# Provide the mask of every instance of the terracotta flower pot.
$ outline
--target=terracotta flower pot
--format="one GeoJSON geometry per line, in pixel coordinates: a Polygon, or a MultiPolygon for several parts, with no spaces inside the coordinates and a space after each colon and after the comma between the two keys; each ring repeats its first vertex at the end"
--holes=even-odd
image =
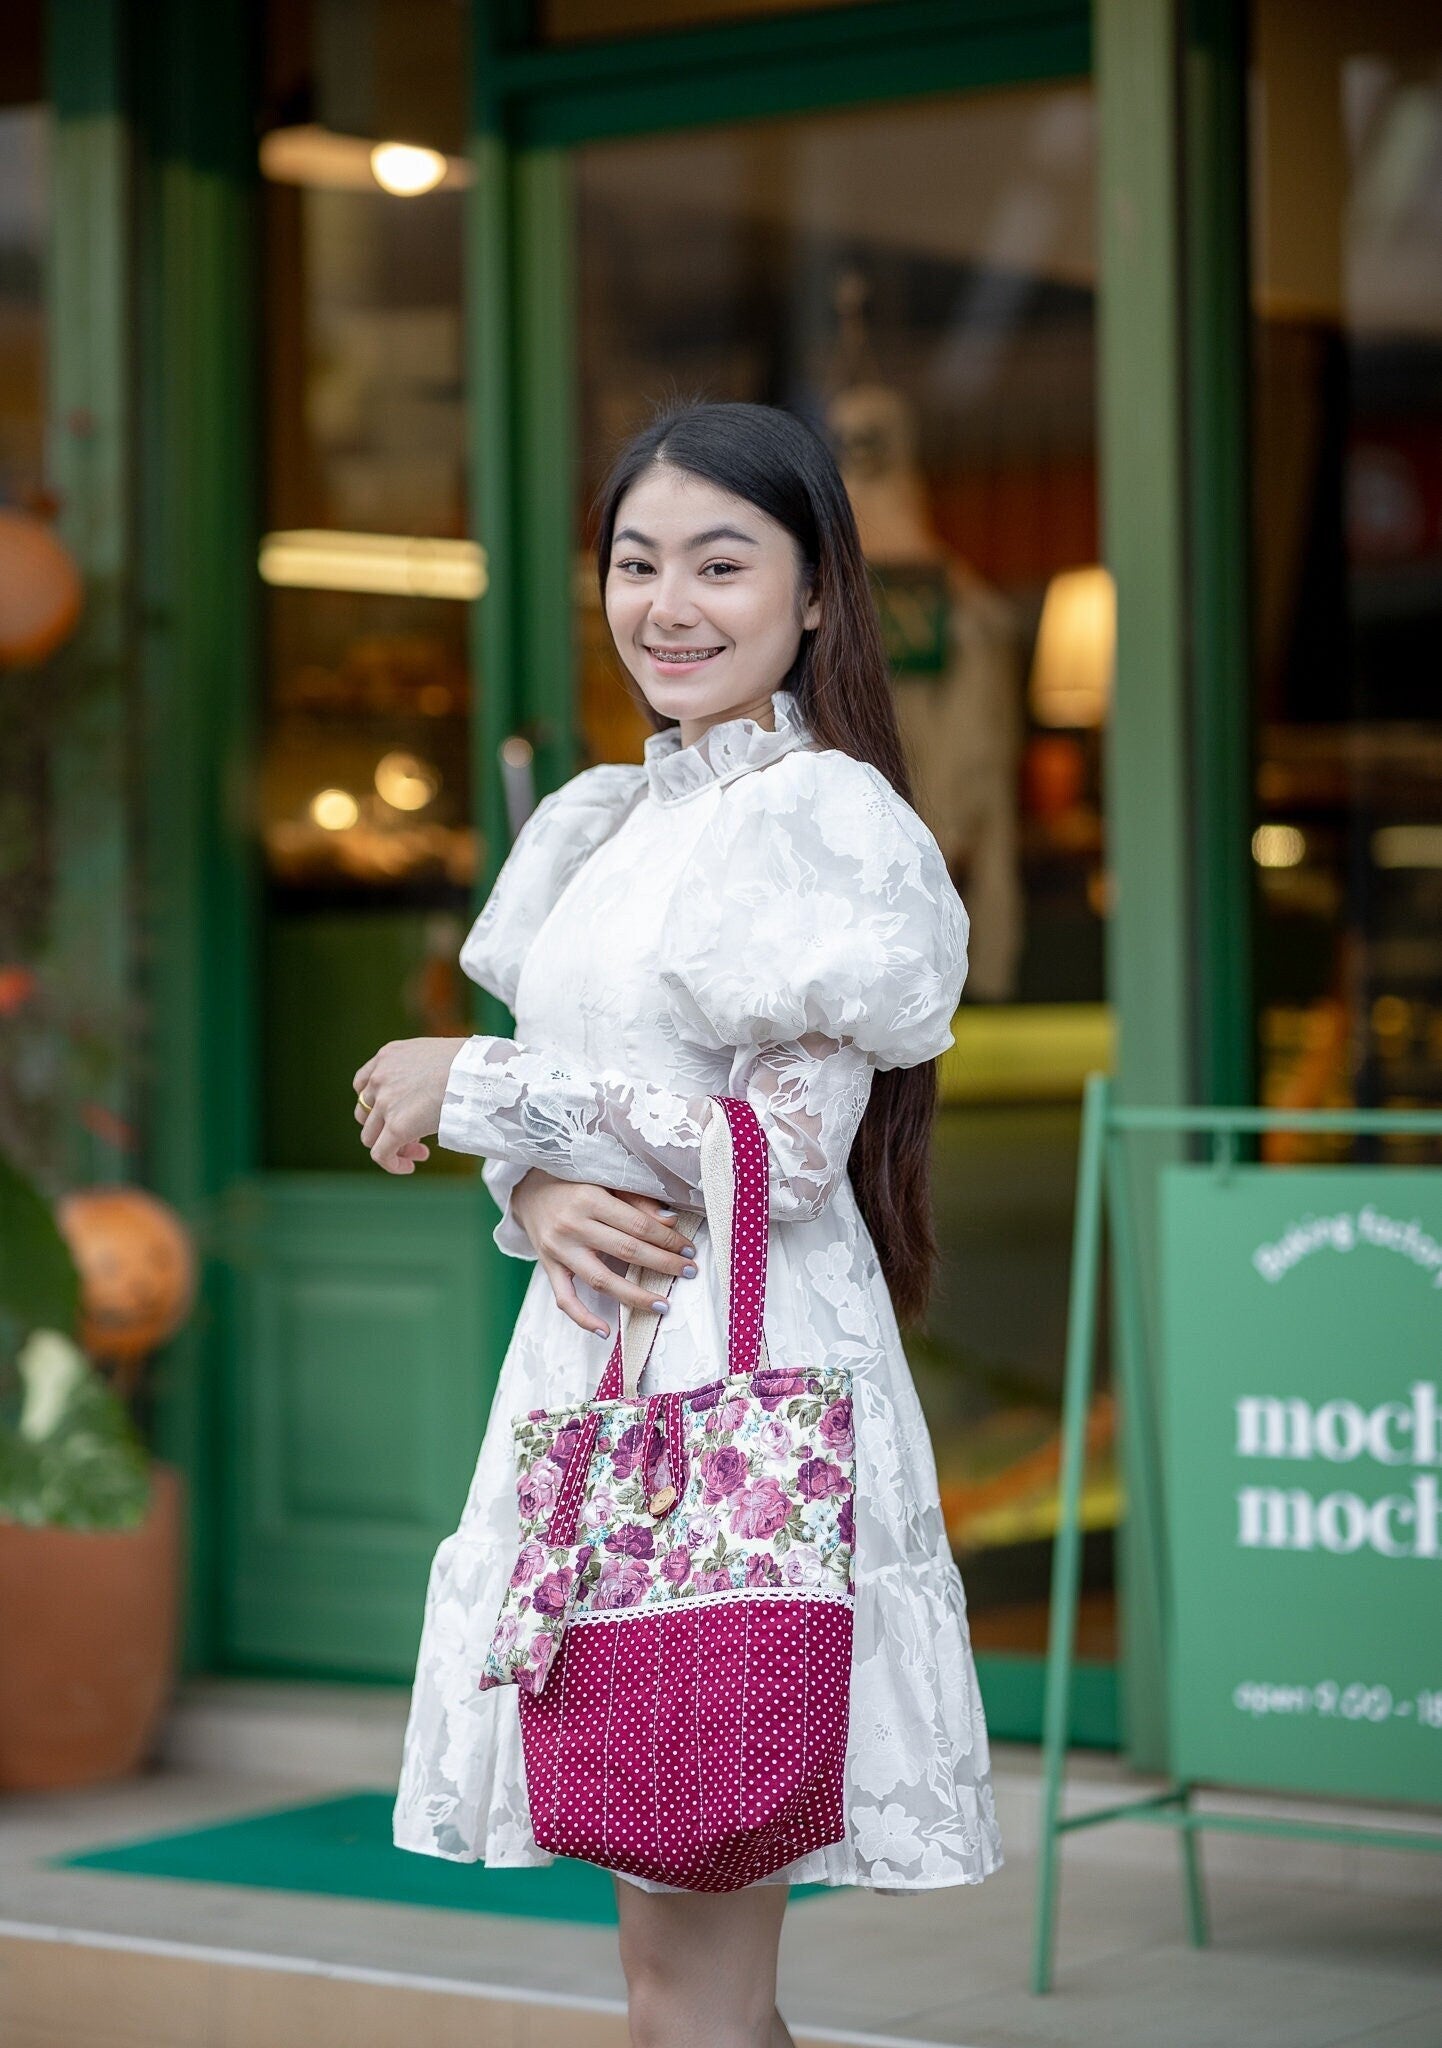
{"type": "Polygon", "coordinates": [[[0,1524],[0,1788],[37,1790],[74,1787],[131,1773],[147,1758],[173,1685],[178,1631],[183,1525],[181,1474],[159,1463],[152,1468],[152,1499],[146,1520],[134,1530],[96,1532],[0,1524]]]}

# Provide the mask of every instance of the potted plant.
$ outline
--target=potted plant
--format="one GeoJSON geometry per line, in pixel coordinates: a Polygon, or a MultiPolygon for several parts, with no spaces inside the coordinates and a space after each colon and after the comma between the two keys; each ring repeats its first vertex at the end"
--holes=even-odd
{"type": "Polygon", "coordinates": [[[180,1475],[150,1458],[124,1400],[95,1364],[96,1338],[113,1343],[107,1364],[127,1363],[133,1388],[137,1347],[168,1335],[190,1304],[189,1244],[172,1213],[139,1189],[97,1189],[66,1198],[59,1222],[42,1196],[16,1169],[0,1158],[0,1361],[5,1383],[0,1422],[0,1789],[72,1787],[127,1774],[147,1758],[174,1681],[183,1550],[180,1475]],[[132,1305],[128,1322],[117,1313],[120,1301],[132,1305]]]}

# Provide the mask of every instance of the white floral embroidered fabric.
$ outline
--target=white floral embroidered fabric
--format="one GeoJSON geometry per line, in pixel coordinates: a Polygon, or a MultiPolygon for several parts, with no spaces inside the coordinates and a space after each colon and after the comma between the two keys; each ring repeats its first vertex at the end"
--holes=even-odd
{"type": "MultiPolygon", "coordinates": [[[[671,727],[647,739],[644,764],[595,766],[541,802],[526,823],[460,953],[463,970],[512,1009],[516,1036],[465,1040],[452,1067],[438,1135],[443,1146],[484,1156],[483,1176],[502,1213],[494,1238],[512,1256],[535,1257],[507,1204],[530,1167],[702,1210],[699,1142],[715,1093],[747,1098],[768,1135],[772,1218],[765,1323],[772,1362],[851,1370],[856,1444],[855,1627],[844,1840],[805,1856],[767,1880],[862,1885],[895,1893],[980,1881],[1001,1866],[987,1739],[962,1590],[939,1505],[934,1455],[881,1270],[845,1168],[876,1070],[915,1064],[943,1052],[965,973],[969,920],[929,831],[873,767],[814,744],[789,690],[772,695],[774,731],[747,717],[721,722],[688,747],[671,727]]],[[[580,1402],[595,1390],[609,1347],[563,1315],[538,1264],[515,1323],[464,1514],[432,1565],[394,1819],[397,1845],[447,1859],[514,1867],[552,1862],[531,1835],[515,1688],[475,1689],[519,1543],[510,1420],[517,1411],[580,1402]]],[[[696,1235],[698,1277],[677,1280],[639,1385],[641,1394],[703,1384],[725,1371],[727,1298],[704,1224],[696,1235]]],[[[580,1298],[614,1329],[615,1301],[580,1281],[580,1298]]]]}

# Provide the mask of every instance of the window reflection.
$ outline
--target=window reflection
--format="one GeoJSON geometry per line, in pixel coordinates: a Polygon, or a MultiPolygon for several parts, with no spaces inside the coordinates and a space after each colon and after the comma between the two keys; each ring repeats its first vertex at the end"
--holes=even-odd
{"type": "MultiPolygon", "coordinates": [[[[1256,11],[1254,266],[1256,314],[1257,821],[1252,845],[1261,896],[1258,1029],[1265,1099],[1294,1107],[1423,1107],[1442,1100],[1442,330],[1442,38],[1433,12],[1381,0],[1262,0],[1256,11]]],[[[1268,1156],[1437,1158],[1436,1140],[1308,1140],[1280,1133],[1268,1140],[1268,1156]]]]}
{"type": "MultiPolygon", "coordinates": [[[[971,963],[953,1048],[944,1058],[934,1167],[943,1274],[925,1325],[905,1338],[934,1437],[948,1527],[964,1564],[979,1646],[1040,1650],[1056,1504],[1059,1396],[1081,1078],[1110,1062],[1110,1019],[1104,1004],[1101,734],[1110,685],[1106,579],[1097,568],[1093,396],[1092,99],[1084,83],[931,100],[587,148],[577,154],[580,504],[588,503],[618,441],[671,394],[784,403],[831,439],[855,506],[892,656],[897,703],[923,813],[943,847],[972,916],[971,963]]],[[[580,718],[589,759],[637,758],[648,729],[625,694],[578,530],[580,718]]],[[[1108,1398],[1093,1411],[1086,1507],[1091,1542],[1084,1653],[1111,1654],[1111,1529],[1117,1514],[1108,1398]]]]}
{"type": "MultiPolygon", "coordinates": [[[[269,19],[269,119],[262,140],[268,350],[265,527],[260,553],[267,646],[260,799],[264,870],[264,1162],[271,1167],[365,1169],[345,1082],[386,1038],[466,1031],[467,1007],[456,961],[480,857],[472,815],[468,736],[472,705],[467,606],[484,588],[484,561],[467,538],[462,307],[464,12],[453,0],[316,0],[301,8],[276,3],[269,19]]],[[[436,1149],[429,1171],[474,1172],[475,1162],[436,1149]]]]}

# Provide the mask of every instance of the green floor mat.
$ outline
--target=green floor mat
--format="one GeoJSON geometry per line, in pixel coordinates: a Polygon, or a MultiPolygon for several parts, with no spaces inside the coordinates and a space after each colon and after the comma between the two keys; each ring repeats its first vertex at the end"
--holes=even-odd
{"type": "Polygon", "coordinates": [[[394,1793],[361,1791],[318,1801],[253,1814],[214,1825],[105,1846],[55,1859],[61,1865],[137,1875],[329,1895],[428,1907],[602,1924],[616,1921],[613,1881],[607,1871],[564,1858],[543,1869],[497,1869],[457,1864],[395,1848],[391,1837],[394,1793]]]}
{"type": "MultiPolygon", "coordinates": [[[[561,1857],[544,1869],[497,1869],[457,1864],[395,1848],[391,1833],[394,1793],[363,1791],[250,1815],[214,1825],[105,1846],[53,1859],[53,1864],[136,1875],[346,1897],[408,1905],[597,1924],[614,1924],[617,1916],[612,1876],[594,1865],[561,1857]]],[[[793,1899],[825,1888],[812,1885],[792,1887],[793,1899]]]]}

